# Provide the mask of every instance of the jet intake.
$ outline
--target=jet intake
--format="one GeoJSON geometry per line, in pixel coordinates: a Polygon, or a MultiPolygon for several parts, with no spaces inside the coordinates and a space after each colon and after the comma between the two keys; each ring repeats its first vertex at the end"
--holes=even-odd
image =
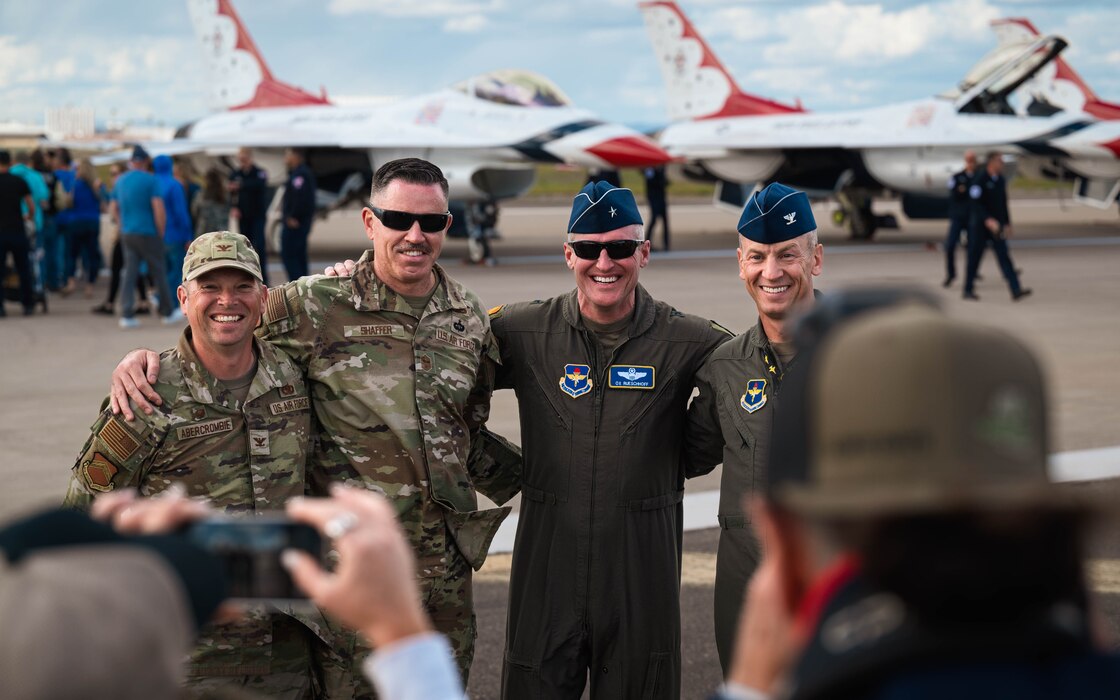
{"type": "Polygon", "coordinates": [[[531,167],[476,167],[472,165],[457,166],[453,165],[445,166],[441,165],[450,187],[450,199],[456,200],[473,201],[485,199],[494,199],[499,200],[517,197],[526,193],[535,182],[535,169],[531,167]]]}

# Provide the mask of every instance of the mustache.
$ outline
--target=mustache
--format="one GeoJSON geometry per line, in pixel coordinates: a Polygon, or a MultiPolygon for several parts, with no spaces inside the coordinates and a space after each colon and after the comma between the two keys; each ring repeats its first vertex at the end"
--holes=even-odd
{"type": "Polygon", "coordinates": [[[432,251],[431,247],[425,244],[419,244],[407,243],[398,246],[395,248],[396,252],[401,252],[418,251],[429,255],[432,251]]]}

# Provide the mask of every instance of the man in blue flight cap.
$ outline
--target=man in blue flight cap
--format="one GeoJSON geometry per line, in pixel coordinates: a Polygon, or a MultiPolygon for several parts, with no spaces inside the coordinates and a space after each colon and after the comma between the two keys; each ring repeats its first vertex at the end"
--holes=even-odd
{"type": "Polygon", "coordinates": [[[706,465],[692,459],[684,469],[685,427],[694,374],[713,350],[731,337],[724,328],[653,299],[637,279],[650,257],[642,219],[631,191],[602,181],[587,184],[574,200],[564,250],[565,262],[575,275],[575,290],[548,300],[499,306],[491,311],[491,325],[502,352],[495,388],[514,388],[519,402],[523,467],[516,489],[522,492],[519,526],[513,554],[502,697],[580,698],[589,676],[591,698],[678,698],[680,694],[679,576],[682,545],[682,502],[685,477],[709,472],[720,459],[719,445],[705,451],[713,457],[706,465]]]}
{"type": "Polygon", "coordinates": [[[759,321],[751,330],[716,349],[695,377],[700,392],[689,409],[687,454],[690,460],[723,462],[718,518],[720,529],[715,586],[715,624],[717,648],[724,673],[728,670],[744,588],[759,560],[760,546],[742,505],[744,497],[765,483],[774,400],[781,389],[783,377],[794,361],[793,331],[796,318],[814,304],[813,278],[822,272],[823,252],[809,200],[804,193],[775,182],[753,195],[745,206],[737,228],[740,235],[737,251],[739,274],[756,306],[759,321]]]}

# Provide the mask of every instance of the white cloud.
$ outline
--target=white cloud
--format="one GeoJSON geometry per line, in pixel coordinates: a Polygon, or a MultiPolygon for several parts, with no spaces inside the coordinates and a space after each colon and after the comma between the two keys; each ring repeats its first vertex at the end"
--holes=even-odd
{"type": "Polygon", "coordinates": [[[452,17],[445,21],[443,28],[444,32],[457,33],[476,33],[484,29],[489,25],[489,21],[485,15],[479,14],[473,14],[459,17],[452,17]]]}
{"type": "Polygon", "coordinates": [[[702,36],[713,36],[728,35],[739,41],[747,41],[763,38],[769,35],[773,30],[766,13],[761,12],[749,7],[731,7],[717,10],[700,25],[698,29],[702,36]]]}
{"type": "Polygon", "coordinates": [[[425,2],[419,2],[415,0],[331,0],[327,9],[331,14],[340,15],[367,13],[378,14],[395,17],[452,17],[497,11],[504,6],[503,0],[470,1],[448,0],[429,0],[425,2]]]}

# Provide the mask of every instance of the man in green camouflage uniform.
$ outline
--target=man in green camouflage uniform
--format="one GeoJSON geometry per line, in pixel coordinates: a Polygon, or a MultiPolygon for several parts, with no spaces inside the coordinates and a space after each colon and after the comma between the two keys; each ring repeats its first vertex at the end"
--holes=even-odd
{"type": "MultiPolygon", "coordinates": [[[[257,256],[244,236],[220,231],[195,239],[187,253],[178,297],[189,323],[176,347],[160,354],[158,379],[153,388],[162,399],[162,408],[128,424],[107,408],[101,412],[74,467],[65,504],[86,510],[96,494],[131,487],[151,496],[179,483],[190,497],[201,497],[227,512],[249,514],[282,509],[289,497],[303,495],[311,417],[307,388],[300,367],[287,356],[253,337],[267,299],[257,256]]],[[[271,607],[249,611],[244,620],[204,626],[187,671],[189,693],[199,696],[243,687],[285,699],[311,696],[310,660],[313,637],[305,625],[271,607]]]]}
{"type": "MultiPolygon", "coordinates": [[[[271,291],[261,337],[290,353],[307,372],[314,413],[320,428],[310,459],[308,483],[312,494],[324,494],[331,481],[360,485],[390,497],[417,556],[422,595],[435,628],[449,637],[465,683],[472,658],[475,634],[471,572],[481,566],[491,540],[508,508],[479,511],[473,486],[486,487],[494,476],[481,467],[468,475],[468,458],[473,438],[488,416],[497,352],[486,312],[475,295],[453,280],[436,263],[451,218],[447,206],[448,184],[439,168],[421,159],[402,159],[382,165],[373,178],[371,206],[362,210],[364,229],[374,248],[362,256],[352,277],[308,276],[271,291]]],[[[362,697],[373,694],[360,671],[361,649],[354,635],[338,629],[334,657],[323,661],[331,697],[362,697]]]]}
{"type": "Polygon", "coordinates": [[[716,648],[726,676],[746,584],[756,568],[762,551],[743,505],[744,497],[764,487],[774,401],[780,390],[783,377],[794,362],[793,332],[795,316],[814,305],[813,277],[821,274],[824,250],[817,240],[816,225],[807,196],[776,182],[751,197],[738,224],[740,239],[737,254],[741,276],[760,316],[756,326],[715,350],[695,377],[699,393],[689,408],[687,456],[702,463],[723,460],[718,517],[720,528],[714,596],[716,648]]]}

